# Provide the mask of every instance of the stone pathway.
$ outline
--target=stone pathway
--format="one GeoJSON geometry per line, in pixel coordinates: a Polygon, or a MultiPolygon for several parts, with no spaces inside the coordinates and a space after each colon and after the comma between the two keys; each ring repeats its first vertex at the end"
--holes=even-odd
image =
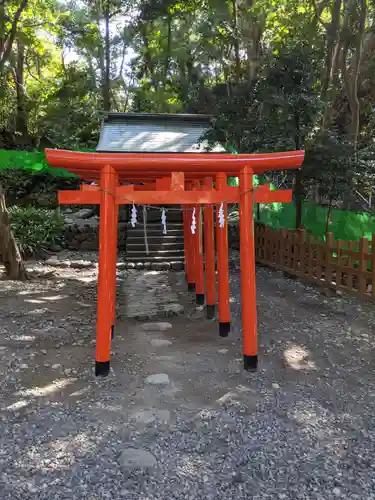
{"type": "Polygon", "coordinates": [[[124,296],[123,307],[121,311],[121,317],[130,319],[145,320],[161,317],[168,317],[180,314],[184,312],[184,308],[180,301],[174,285],[179,281],[183,280],[183,273],[172,272],[171,273],[153,270],[145,271],[139,271],[127,270],[121,276],[122,280],[120,297],[124,296]]]}

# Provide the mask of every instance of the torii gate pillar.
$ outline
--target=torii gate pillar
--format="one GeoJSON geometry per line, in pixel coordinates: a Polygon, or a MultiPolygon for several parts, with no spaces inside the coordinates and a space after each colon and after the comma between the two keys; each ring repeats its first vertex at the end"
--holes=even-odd
{"type": "Polygon", "coordinates": [[[254,201],[253,178],[253,171],[247,166],[240,171],[239,181],[240,195],[240,255],[241,277],[241,290],[242,312],[244,364],[245,371],[255,371],[257,368],[258,353],[257,340],[257,321],[256,298],[255,257],[254,228],[253,207],[254,201]]]}
{"type": "Polygon", "coordinates": [[[118,208],[115,197],[112,193],[116,193],[117,183],[117,175],[115,170],[109,165],[105,165],[100,172],[100,215],[99,238],[99,263],[98,286],[97,313],[97,331],[95,363],[95,374],[104,376],[108,375],[110,368],[110,349],[114,326],[115,312],[116,272],[117,234],[116,212],[118,208]]]}

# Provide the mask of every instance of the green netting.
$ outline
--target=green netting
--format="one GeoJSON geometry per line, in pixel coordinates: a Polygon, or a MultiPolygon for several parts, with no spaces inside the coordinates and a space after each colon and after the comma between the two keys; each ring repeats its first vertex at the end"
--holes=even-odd
{"type": "MultiPolygon", "coordinates": [[[[350,240],[357,240],[363,237],[371,238],[375,231],[375,215],[332,208],[328,230],[333,233],[335,239],[350,240]]],[[[274,203],[267,205],[261,205],[260,214],[260,222],[264,223],[274,228],[280,228],[295,229],[296,207],[295,203],[286,204],[278,203],[274,203]]],[[[303,208],[302,223],[306,230],[310,230],[315,237],[325,235],[328,207],[322,207],[310,202],[303,202],[303,208]]]]}
{"type": "Polygon", "coordinates": [[[54,169],[49,166],[46,160],[44,152],[29,152],[14,150],[0,150],[0,169],[20,168],[34,172],[44,172],[57,177],[74,177],[73,175],[68,173],[65,169],[54,169]]]}

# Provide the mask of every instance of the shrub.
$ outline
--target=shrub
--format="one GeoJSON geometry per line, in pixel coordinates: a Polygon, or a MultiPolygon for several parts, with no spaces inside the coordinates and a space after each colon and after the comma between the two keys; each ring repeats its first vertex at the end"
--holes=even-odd
{"type": "Polygon", "coordinates": [[[9,208],[11,220],[11,226],[15,237],[24,256],[39,255],[44,251],[50,249],[52,245],[60,244],[63,238],[64,222],[60,215],[52,210],[37,208],[32,206],[24,207],[13,206],[9,208]]]}
{"type": "Polygon", "coordinates": [[[8,206],[17,204],[23,206],[30,205],[48,207],[53,208],[57,206],[57,190],[62,189],[77,189],[79,185],[79,179],[74,177],[59,176],[53,175],[45,169],[37,171],[21,168],[0,168],[0,183],[3,187],[6,194],[6,199],[8,206]]]}

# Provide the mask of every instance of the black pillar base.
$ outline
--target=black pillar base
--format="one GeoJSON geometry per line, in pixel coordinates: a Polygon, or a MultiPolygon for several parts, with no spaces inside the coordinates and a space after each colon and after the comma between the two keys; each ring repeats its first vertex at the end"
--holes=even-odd
{"type": "Polygon", "coordinates": [[[200,306],[204,305],[205,301],[205,295],[203,294],[196,294],[196,301],[197,305],[201,305],[200,306]]]}
{"type": "Polygon", "coordinates": [[[231,326],[230,322],[219,322],[219,333],[220,337],[227,337],[229,334],[231,326]]]}
{"type": "Polygon", "coordinates": [[[257,371],[258,360],[258,356],[256,355],[251,356],[245,355],[244,356],[244,368],[246,371],[253,372],[257,371]]]}
{"type": "Polygon", "coordinates": [[[98,376],[102,376],[104,377],[109,375],[110,369],[110,361],[104,362],[95,361],[95,375],[98,376]]]}
{"type": "Polygon", "coordinates": [[[195,283],[188,283],[188,291],[191,292],[195,292],[195,283]]]}
{"type": "Polygon", "coordinates": [[[209,319],[213,319],[215,316],[216,306],[214,305],[206,305],[206,318],[209,319]]]}
{"type": "Polygon", "coordinates": [[[111,340],[115,339],[114,338],[114,325],[112,325],[111,330],[111,340]]]}

